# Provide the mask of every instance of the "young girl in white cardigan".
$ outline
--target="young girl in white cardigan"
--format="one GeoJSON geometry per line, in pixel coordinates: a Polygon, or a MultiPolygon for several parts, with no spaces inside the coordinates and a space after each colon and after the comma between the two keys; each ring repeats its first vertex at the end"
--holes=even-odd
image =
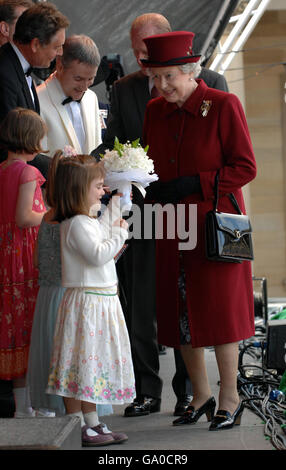
{"type": "Polygon", "coordinates": [[[67,414],[79,415],[82,425],[82,446],[106,445],[121,442],[128,438],[125,434],[112,432],[99,423],[95,404],[107,404],[120,405],[133,401],[135,394],[135,382],[128,334],[123,314],[117,293],[117,278],[114,260],[114,256],[119,252],[128,236],[128,224],[120,217],[120,196],[114,195],[101,218],[95,218],[89,215],[100,208],[100,200],[103,195],[104,171],[102,164],[93,162],[89,165],[82,165],[79,161],[68,159],[57,170],[55,185],[55,220],[61,223],[60,231],[62,264],[62,284],[66,290],[58,312],[47,392],[63,396],[67,414]]]}

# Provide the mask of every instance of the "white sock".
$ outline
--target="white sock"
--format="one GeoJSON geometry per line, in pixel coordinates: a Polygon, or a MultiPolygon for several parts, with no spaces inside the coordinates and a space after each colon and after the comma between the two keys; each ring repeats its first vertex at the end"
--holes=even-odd
{"type": "Polygon", "coordinates": [[[82,416],[84,416],[85,424],[89,426],[90,427],[94,427],[100,424],[97,412],[95,411],[91,411],[93,412],[86,413],[82,416]]]}
{"type": "Polygon", "coordinates": [[[30,394],[30,390],[29,386],[25,388],[25,396],[26,408],[28,409],[32,409],[30,394]]]}
{"type": "MultiPolygon", "coordinates": [[[[86,424],[90,427],[86,430],[87,435],[91,437],[98,435],[98,433],[92,430],[90,424],[86,422],[85,417],[86,419],[86,415],[87,414],[83,415],[82,411],[81,411],[74,413],[70,413],[69,416],[76,416],[80,417],[81,421],[81,427],[85,426],[86,424]]],[[[88,413],[88,415],[90,414],[92,413],[88,413]]]]}
{"type": "Polygon", "coordinates": [[[81,420],[81,427],[85,426],[86,423],[85,422],[84,417],[82,411],[78,411],[80,412],[70,413],[69,412],[68,416],[78,416],[81,420]]]}
{"type": "Polygon", "coordinates": [[[13,389],[14,399],[15,397],[16,412],[24,413],[28,414],[32,414],[33,411],[30,405],[29,396],[29,394],[27,394],[27,389],[24,387],[18,387],[20,388],[15,388],[13,389]]]}
{"type": "Polygon", "coordinates": [[[21,388],[23,387],[19,388],[14,388],[13,391],[14,396],[15,400],[16,411],[24,411],[26,406],[25,393],[25,388],[21,388]]]}

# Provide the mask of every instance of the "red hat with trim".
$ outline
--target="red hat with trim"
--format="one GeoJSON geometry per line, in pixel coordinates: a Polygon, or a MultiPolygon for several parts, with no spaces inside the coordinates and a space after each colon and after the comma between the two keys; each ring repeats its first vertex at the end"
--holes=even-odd
{"type": "Polygon", "coordinates": [[[192,44],[195,34],[187,31],[175,31],[167,33],[160,34],[144,38],[143,40],[147,47],[148,53],[148,59],[140,59],[144,67],[162,67],[180,65],[187,63],[192,63],[196,62],[200,59],[201,55],[193,55],[192,50],[192,44]]]}

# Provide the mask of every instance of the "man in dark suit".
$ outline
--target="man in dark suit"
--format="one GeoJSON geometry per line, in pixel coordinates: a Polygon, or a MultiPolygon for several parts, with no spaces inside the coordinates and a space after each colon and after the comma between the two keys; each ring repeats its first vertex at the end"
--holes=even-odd
{"type": "MultiPolygon", "coordinates": [[[[65,41],[65,31],[69,24],[68,19],[61,13],[57,9],[53,4],[47,2],[36,4],[24,11],[17,21],[14,35],[13,42],[8,42],[0,48],[0,123],[9,111],[17,107],[22,107],[40,112],[39,103],[32,77],[30,76],[32,67],[41,68],[48,68],[50,64],[56,56],[62,54],[62,47],[65,41]]],[[[32,163],[47,177],[47,171],[48,157],[41,155],[37,155],[32,163]]],[[[6,156],[1,155],[2,159],[6,156]]]]}
{"type": "Polygon", "coordinates": [[[34,5],[33,4],[32,0],[0,0],[0,46],[8,42],[12,42],[16,24],[16,23],[20,15],[28,8],[34,5]]]}
{"type": "MultiPolygon", "coordinates": [[[[127,250],[117,263],[117,269],[121,294],[121,300],[130,337],[136,384],[136,400],[125,409],[125,416],[142,416],[160,410],[162,386],[162,382],[159,376],[159,356],[157,340],[156,311],[155,284],[155,240],[137,239],[131,239],[127,250]]],[[[151,98],[156,96],[156,91],[152,87],[152,81],[148,75],[148,69],[142,67],[141,59],[147,58],[147,50],[142,38],[153,35],[171,31],[171,27],[168,21],[164,16],[154,13],[138,16],[131,25],[130,35],[133,51],[138,63],[140,70],[124,77],[114,83],[111,94],[111,106],[105,136],[102,144],[93,154],[104,153],[105,148],[113,148],[115,135],[122,143],[142,137],[143,124],[146,104],[151,98]]],[[[191,400],[191,385],[180,351],[174,349],[176,370],[172,383],[177,400],[174,412],[175,416],[182,415],[186,410],[191,400]]],[[[200,78],[204,79],[208,86],[228,90],[224,77],[214,72],[203,69],[200,78]]],[[[136,187],[133,187],[133,202],[143,208],[142,197],[136,187]]]]}

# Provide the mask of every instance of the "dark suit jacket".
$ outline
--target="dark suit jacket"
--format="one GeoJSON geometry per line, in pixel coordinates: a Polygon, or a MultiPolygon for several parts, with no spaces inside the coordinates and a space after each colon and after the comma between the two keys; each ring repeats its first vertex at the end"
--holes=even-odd
{"type": "MultiPolygon", "coordinates": [[[[26,109],[30,109],[40,113],[40,107],[34,83],[32,81],[32,89],[34,97],[34,103],[33,101],[27,80],[18,57],[10,43],[5,43],[0,49],[0,123],[4,119],[9,111],[18,107],[22,107],[26,109]]],[[[39,154],[29,164],[38,168],[46,179],[47,179],[50,160],[47,155],[39,154]]],[[[4,160],[7,156],[7,152],[2,150],[0,152],[0,162],[4,160]]]]}
{"type": "Polygon", "coordinates": [[[132,141],[142,136],[143,123],[146,105],[151,98],[148,87],[148,78],[140,71],[129,75],[114,83],[111,94],[111,104],[110,111],[107,123],[107,130],[106,130],[103,143],[105,147],[113,148],[114,140],[116,135],[120,142],[124,143],[128,140],[132,141]]]}
{"type": "Polygon", "coordinates": [[[16,53],[10,43],[6,43],[0,49],[0,122],[2,121],[10,110],[17,107],[21,107],[39,112],[39,104],[36,92],[34,89],[35,105],[34,104],[24,72],[16,53]]]}

